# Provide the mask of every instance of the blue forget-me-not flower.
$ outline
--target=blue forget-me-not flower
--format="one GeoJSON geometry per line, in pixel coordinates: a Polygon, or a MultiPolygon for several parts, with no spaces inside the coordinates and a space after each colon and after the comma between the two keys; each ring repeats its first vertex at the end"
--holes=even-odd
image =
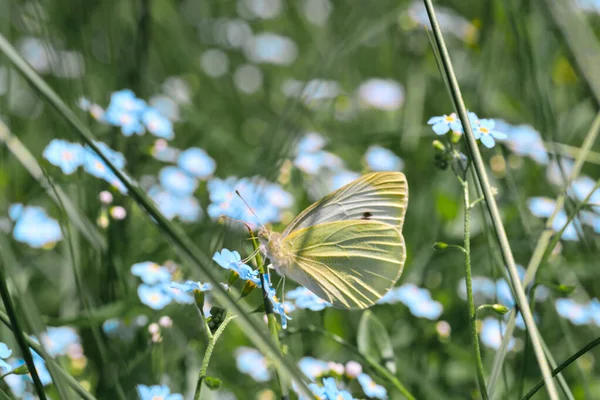
{"type": "Polygon", "coordinates": [[[171,282],[171,287],[178,289],[184,292],[188,293],[196,291],[203,292],[208,291],[212,289],[212,284],[207,282],[208,283],[203,283],[196,281],[189,280],[183,283],[171,282]]]}
{"type": "Polygon", "coordinates": [[[236,363],[238,370],[243,373],[251,376],[256,382],[268,382],[271,378],[271,374],[267,366],[267,362],[265,358],[258,350],[247,347],[241,347],[235,350],[236,363]]]}
{"type": "MultiPolygon", "coordinates": [[[[481,341],[484,345],[493,349],[498,350],[500,346],[502,341],[502,337],[506,330],[506,324],[503,322],[491,317],[489,317],[483,320],[481,329],[480,334],[481,341]]],[[[515,347],[516,343],[515,339],[511,338],[507,349],[511,350],[515,347]]]]}
{"type": "Polygon", "coordinates": [[[192,147],[180,153],[177,160],[177,163],[180,168],[187,173],[192,176],[199,179],[206,179],[212,175],[216,168],[216,163],[203,149],[192,147]]]}
{"type": "Polygon", "coordinates": [[[5,361],[4,360],[9,358],[12,354],[12,350],[10,350],[6,344],[2,342],[0,342],[0,369],[4,369],[3,373],[7,373],[11,371],[12,371],[12,366],[5,361]]]}
{"type": "Polygon", "coordinates": [[[233,270],[244,280],[248,280],[254,283],[259,287],[261,287],[261,282],[259,278],[259,273],[257,270],[253,270],[250,266],[242,262],[240,254],[236,251],[231,251],[225,248],[220,253],[216,252],[213,257],[213,260],[223,268],[229,270],[233,270]]]}
{"type": "Polygon", "coordinates": [[[147,107],[142,113],[141,118],[144,124],[150,133],[155,136],[163,139],[170,140],[174,138],[174,134],[172,122],[165,116],[160,113],[157,109],[151,107],[147,107]]]}
{"type": "Polygon", "coordinates": [[[63,173],[68,175],[74,173],[79,167],[83,165],[84,157],[84,151],[82,146],[77,143],[73,143],[60,139],[53,139],[46,147],[43,152],[43,157],[47,159],[52,164],[60,168],[63,173]]]}
{"type": "Polygon", "coordinates": [[[177,196],[182,197],[191,196],[198,187],[198,181],[194,178],[188,175],[182,170],[174,166],[168,166],[161,169],[159,173],[159,182],[163,188],[177,196]]]}
{"type": "Polygon", "coordinates": [[[134,134],[142,135],[145,131],[140,119],[142,114],[147,106],[145,101],[137,98],[132,90],[126,89],[112,93],[110,102],[103,116],[104,121],[112,125],[121,127],[122,133],[126,136],[130,136],[134,134]]]}
{"type": "Polygon", "coordinates": [[[442,304],[432,299],[428,290],[423,288],[418,288],[415,284],[408,283],[401,286],[393,288],[376,303],[381,304],[393,304],[399,301],[405,304],[409,309],[411,313],[417,317],[435,320],[442,314],[443,310],[442,304]]]}
{"type": "Polygon", "coordinates": [[[387,390],[383,386],[379,385],[368,375],[362,372],[357,378],[358,381],[365,395],[370,398],[374,398],[384,400],[388,398],[387,394],[387,390]]]}
{"type": "Polygon", "coordinates": [[[485,147],[490,148],[495,147],[495,139],[502,140],[507,139],[507,135],[505,133],[495,130],[495,121],[492,119],[479,119],[477,123],[473,126],[472,126],[475,139],[480,140],[485,147]]]}
{"type": "Polygon", "coordinates": [[[140,277],[144,283],[151,285],[158,283],[170,281],[171,277],[171,272],[165,267],[153,262],[149,261],[133,264],[131,268],[131,273],[136,276],[140,277]]]}
{"type": "Polygon", "coordinates": [[[147,386],[140,383],[137,387],[137,391],[141,400],[183,400],[183,395],[176,393],[172,393],[169,387],[165,385],[159,385],[147,386]]]}
{"type": "Polygon", "coordinates": [[[331,306],[331,304],[317,296],[307,288],[300,286],[286,293],[285,297],[288,299],[294,300],[294,303],[297,308],[304,309],[309,309],[313,311],[319,311],[331,306]]]}
{"type": "Polygon", "coordinates": [[[276,184],[268,182],[260,178],[242,178],[230,177],[224,180],[216,178],[209,181],[207,186],[211,203],[208,207],[208,214],[214,219],[225,216],[255,224],[259,222],[264,224],[269,223],[279,222],[283,211],[293,203],[293,196],[276,184]],[[235,194],[236,189],[242,195],[248,206],[235,194]],[[249,207],[253,210],[256,216],[250,211],[249,207]]]}
{"type": "Polygon", "coordinates": [[[68,350],[69,346],[80,343],[80,339],[74,328],[63,326],[65,327],[48,327],[45,332],[41,333],[40,336],[41,342],[50,356],[66,355],[68,350]]]}
{"type": "Polygon", "coordinates": [[[193,304],[194,300],[192,296],[172,286],[168,282],[164,282],[153,285],[141,284],[138,287],[138,295],[142,303],[155,310],[161,310],[173,301],[183,304],[193,304]]]}
{"type": "Polygon", "coordinates": [[[13,236],[17,241],[28,244],[30,247],[39,248],[47,246],[62,240],[62,232],[59,223],[48,216],[43,208],[36,206],[24,206],[18,203],[9,206],[9,216],[15,223],[13,230],[13,236]]]}
{"type": "Polygon", "coordinates": [[[369,147],[365,155],[365,159],[369,169],[376,172],[387,171],[401,171],[404,167],[404,161],[390,150],[379,146],[375,145],[369,147]]]}

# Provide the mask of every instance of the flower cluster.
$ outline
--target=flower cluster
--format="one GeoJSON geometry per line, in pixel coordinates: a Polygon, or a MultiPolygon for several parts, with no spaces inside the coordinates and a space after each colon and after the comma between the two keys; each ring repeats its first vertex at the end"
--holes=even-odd
{"type": "Polygon", "coordinates": [[[393,288],[377,302],[380,304],[394,304],[398,302],[401,302],[407,306],[412,314],[417,317],[435,320],[440,317],[443,311],[443,307],[442,304],[432,299],[430,292],[426,289],[420,288],[413,284],[409,283],[393,288]]]}
{"type": "Polygon", "coordinates": [[[174,134],[172,122],[155,108],[147,105],[145,101],[136,97],[134,93],[129,89],[125,89],[111,94],[111,100],[106,110],[103,114],[100,120],[115,126],[120,127],[124,136],[131,136],[134,134],[143,135],[147,129],[152,135],[169,140],[174,139],[174,134]]]}
{"type": "Polygon", "coordinates": [[[137,385],[137,390],[140,400],[154,400],[158,399],[165,400],[183,400],[183,395],[176,393],[172,393],[169,387],[165,385],[158,385],[148,386],[141,384],[137,385]]]}
{"type": "MultiPolygon", "coordinates": [[[[366,397],[384,400],[388,398],[387,390],[382,386],[376,383],[368,374],[364,373],[361,365],[354,361],[350,361],[345,364],[324,361],[310,357],[303,357],[298,364],[301,371],[312,380],[322,379],[325,388],[327,381],[335,383],[335,378],[344,378],[348,381],[356,380],[366,397]]],[[[323,389],[314,384],[308,385],[319,398],[327,399],[330,397],[323,397],[323,389]]]]}
{"type": "Polygon", "coordinates": [[[572,299],[562,298],[556,300],[555,305],[557,311],[560,316],[569,320],[576,325],[594,324],[600,327],[600,301],[596,298],[591,299],[588,303],[579,303],[572,299]]]}
{"type": "Polygon", "coordinates": [[[172,156],[177,165],[172,165],[164,167],[159,171],[158,178],[159,183],[149,188],[149,195],[166,218],[171,219],[178,217],[185,222],[196,222],[202,217],[202,210],[199,203],[193,195],[199,185],[199,181],[209,179],[216,169],[216,163],[203,149],[192,147],[182,151],[167,146],[162,149],[172,156]]]}
{"type": "Polygon", "coordinates": [[[172,274],[167,267],[159,265],[153,262],[148,261],[134,264],[131,268],[132,274],[141,278],[143,283],[138,286],[137,292],[141,302],[146,305],[155,310],[161,310],[173,301],[183,304],[193,304],[194,300],[192,296],[181,290],[171,285],[172,274]]]}
{"type": "Polygon", "coordinates": [[[63,238],[61,229],[59,223],[48,216],[43,208],[36,206],[24,206],[19,203],[11,205],[8,210],[9,218],[15,223],[13,229],[13,237],[18,241],[24,243],[34,248],[50,247],[63,238]]]}
{"type": "Polygon", "coordinates": [[[249,178],[242,178],[230,177],[224,180],[215,178],[208,182],[207,186],[211,203],[207,210],[210,217],[214,219],[224,216],[254,224],[259,223],[272,223],[281,221],[282,212],[290,207],[294,201],[293,196],[277,184],[268,182],[259,177],[249,178]],[[236,189],[245,200],[243,201],[236,193],[236,189]],[[252,212],[256,213],[258,222],[252,212]]]}
{"type": "MultiPolygon", "coordinates": [[[[127,193],[127,189],[123,184],[106,164],[90,147],[68,142],[60,139],[53,139],[46,147],[43,152],[43,157],[48,160],[51,164],[60,168],[64,174],[73,174],[81,165],[84,171],[91,175],[104,180],[116,188],[122,193],[127,193]]],[[[122,154],[109,148],[104,142],[94,142],[105,157],[109,159],[113,165],[120,169],[125,167],[125,159],[122,154]]]]}
{"type": "MultiPolygon", "coordinates": [[[[468,113],[469,120],[475,139],[480,140],[483,145],[488,148],[492,148],[495,146],[496,140],[502,140],[507,139],[508,135],[495,129],[496,121],[492,119],[481,119],[473,112],[468,113]]],[[[432,126],[433,131],[438,135],[444,135],[451,130],[458,133],[464,133],[462,125],[458,117],[454,112],[453,114],[433,117],[429,119],[427,123],[432,126]]]]}
{"type": "Polygon", "coordinates": [[[319,386],[313,383],[309,385],[309,387],[315,396],[322,400],[353,400],[352,395],[348,392],[344,390],[338,389],[335,378],[324,378],[323,381],[323,387],[319,386]]]}

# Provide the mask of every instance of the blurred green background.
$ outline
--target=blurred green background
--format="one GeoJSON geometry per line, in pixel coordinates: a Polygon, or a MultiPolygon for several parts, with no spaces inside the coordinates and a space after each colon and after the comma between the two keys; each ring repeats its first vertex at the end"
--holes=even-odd
{"type": "MultiPolygon", "coordinates": [[[[464,275],[463,255],[457,251],[435,252],[433,242],[463,243],[462,188],[451,171],[436,168],[432,141],[439,138],[426,123],[430,117],[454,112],[425,27],[427,19],[422,3],[405,1],[261,0],[215,1],[179,0],[74,0],[32,1],[0,0],[0,32],[84,121],[98,139],[126,156],[128,173],[148,190],[164,163],[156,159],[157,138],[151,134],[127,136],[79,107],[81,97],[106,109],[112,93],[128,88],[149,104],[168,103],[176,137],[168,145],[176,149],[203,148],[216,162],[215,178],[259,176],[281,185],[295,200],[274,226],[276,231],[328,189],[314,189],[315,178],[294,165],[297,142],[308,132],[318,132],[327,142],[325,149],[345,162],[344,170],[361,174],[372,170],[364,154],[374,144],[388,149],[401,158],[410,189],[410,201],[403,232],[409,254],[399,285],[409,283],[427,289],[444,310],[438,318],[418,318],[402,302],[372,308],[391,339],[398,378],[418,399],[479,399],[470,344],[467,304],[457,292],[464,275]]],[[[150,260],[163,265],[168,259],[179,265],[173,280],[204,278],[178,258],[165,234],[130,198],[82,171],[67,176],[41,156],[52,138],[82,143],[71,125],[0,54],[0,117],[18,144],[0,146],[0,203],[2,264],[27,333],[38,334],[47,326],[70,326],[78,330],[85,358],[59,357],[60,364],[99,399],[135,398],[136,384],[167,384],[173,393],[192,394],[206,342],[194,306],[172,304],[157,312],[140,303],[136,290],[140,282],[129,270],[134,263],[150,260]],[[42,206],[63,228],[64,239],[46,248],[32,248],[13,239],[8,210],[13,203],[42,206]],[[90,241],[62,205],[51,199],[59,186],[95,238],[90,241]],[[102,324],[117,319],[129,327],[130,338],[108,336],[102,324]],[[168,314],[173,326],[162,329],[160,342],[153,341],[147,325],[168,314]],[[125,208],[127,217],[116,220],[108,210],[116,205],[125,208]],[[105,189],[115,196],[109,208],[97,196],[105,189]],[[44,172],[36,180],[28,170],[40,164],[44,172]],[[48,177],[56,186],[43,186],[48,177]],[[136,326],[140,314],[148,318],[136,326]]],[[[505,130],[528,124],[539,133],[549,161],[540,163],[527,156],[529,147],[514,134],[491,149],[481,147],[517,264],[526,266],[545,222],[531,213],[527,199],[538,196],[556,198],[565,187],[546,177],[554,162],[576,157],[597,113],[600,78],[596,69],[600,6],[591,1],[436,1],[438,16],[467,108],[484,118],[503,119],[505,130]]],[[[575,286],[572,298],[585,305],[590,321],[578,325],[558,315],[555,300],[565,294],[552,290],[535,308],[539,330],[558,364],[599,335],[600,307],[592,306],[600,291],[597,266],[598,238],[593,222],[580,228],[576,240],[563,240],[538,271],[536,282],[550,288],[559,284],[575,286]]],[[[217,344],[208,373],[222,380],[221,390],[203,393],[203,398],[273,398],[278,389],[274,373],[268,382],[258,382],[236,368],[235,349],[252,344],[234,323],[217,344]]],[[[205,214],[210,201],[206,181],[194,193],[205,215],[191,224],[176,220],[193,242],[209,255],[225,247],[247,256],[253,251],[243,231],[205,214]]],[[[525,331],[516,329],[517,346],[507,355],[494,398],[518,398],[542,378],[525,331]]],[[[504,277],[504,267],[484,206],[472,214],[472,273],[495,281],[504,277]]],[[[321,311],[297,310],[291,313],[290,330],[314,325],[356,345],[361,312],[327,308],[321,311]]],[[[293,361],[308,356],[340,363],[359,359],[356,354],[319,333],[281,334],[293,361]]],[[[563,372],[574,399],[600,399],[598,352],[591,350],[563,372]]],[[[580,173],[595,181],[600,174],[600,148],[595,143],[580,173]]],[[[482,344],[483,368],[489,374],[496,350],[482,344]]],[[[0,340],[19,353],[10,330],[1,327],[0,340]]],[[[404,398],[386,382],[376,377],[392,399],[404,398]]],[[[47,391],[53,399],[65,397],[52,385],[47,391]]],[[[255,308],[260,302],[257,292],[247,300],[255,308]]],[[[354,397],[368,398],[357,386],[352,386],[354,397]]],[[[581,199],[566,201],[570,213],[581,199]]],[[[495,300],[476,297],[477,305],[495,300]]],[[[462,139],[456,146],[466,153],[462,139]]]]}

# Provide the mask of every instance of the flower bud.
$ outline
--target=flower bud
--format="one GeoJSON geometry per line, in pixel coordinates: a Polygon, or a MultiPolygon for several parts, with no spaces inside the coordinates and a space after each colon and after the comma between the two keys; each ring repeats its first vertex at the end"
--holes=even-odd
{"type": "Polygon", "coordinates": [[[462,132],[452,131],[450,137],[451,142],[455,144],[459,142],[462,136],[462,132]]]}
{"type": "Polygon", "coordinates": [[[561,295],[566,296],[570,296],[575,290],[575,286],[571,285],[560,284],[555,286],[555,290],[559,292],[561,295]]]}
{"type": "Polygon", "coordinates": [[[248,295],[257,287],[255,283],[249,280],[247,280],[242,290],[241,294],[242,298],[247,296],[248,295]]]}
{"type": "Polygon", "coordinates": [[[204,314],[203,310],[205,298],[205,293],[202,291],[198,290],[194,290],[193,293],[195,303],[199,310],[204,314]]]}
{"type": "Polygon", "coordinates": [[[13,374],[20,375],[24,375],[30,373],[26,364],[24,364],[12,370],[13,374]]]}
{"type": "Polygon", "coordinates": [[[435,244],[434,242],[433,248],[436,250],[444,250],[448,248],[448,244],[443,242],[436,242],[435,244]]]}
{"type": "Polygon", "coordinates": [[[444,145],[441,141],[437,140],[434,140],[432,143],[433,146],[436,151],[442,153],[446,151],[446,149],[444,145]]]}
{"type": "Polygon", "coordinates": [[[500,315],[502,315],[506,314],[509,310],[509,308],[503,305],[499,304],[493,304],[491,308],[497,313],[500,315]]]}
{"type": "Polygon", "coordinates": [[[234,284],[237,280],[239,278],[239,274],[233,270],[231,270],[230,273],[227,284],[230,286],[234,284]]]}
{"type": "Polygon", "coordinates": [[[204,382],[209,389],[212,390],[217,390],[221,387],[221,383],[222,383],[220,379],[213,377],[207,376],[204,378],[204,382]]]}

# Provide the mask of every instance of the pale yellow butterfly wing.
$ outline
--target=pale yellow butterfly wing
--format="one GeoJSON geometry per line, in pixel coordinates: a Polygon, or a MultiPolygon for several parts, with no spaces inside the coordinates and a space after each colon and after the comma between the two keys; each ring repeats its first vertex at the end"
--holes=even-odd
{"type": "Polygon", "coordinates": [[[327,222],[347,220],[370,220],[383,222],[392,225],[401,231],[408,202],[408,187],[405,175],[400,172],[377,172],[368,174],[346,185],[311,205],[295,218],[282,233],[284,237],[297,230],[327,222]]]}
{"type": "Polygon", "coordinates": [[[391,289],[399,278],[402,272],[406,256],[404,240],[400,232],[391,225],[377,221],[354,220],[329,222],[297,230],[282,239],[282,253],[277,255],[286,259],[287,263],[280,271],[325,300],[339,307],[348,308],[366,308],[371,306],[391,289]]]}

